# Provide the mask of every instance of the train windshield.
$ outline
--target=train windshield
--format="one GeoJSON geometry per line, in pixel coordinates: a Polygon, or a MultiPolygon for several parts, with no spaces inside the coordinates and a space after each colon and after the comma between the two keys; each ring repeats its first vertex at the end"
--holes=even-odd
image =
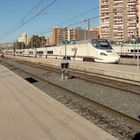
{"type": "Polygon", "coordinates": [[[93,41],[92,44],[93,46],[99,49],[112,49],[112,48],[108,41],[106,40],[96,40],[98,41],[93,41]]]}

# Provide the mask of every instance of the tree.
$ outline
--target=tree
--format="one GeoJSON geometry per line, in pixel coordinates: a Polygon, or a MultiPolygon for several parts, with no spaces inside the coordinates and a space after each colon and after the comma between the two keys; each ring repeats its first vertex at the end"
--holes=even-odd
{"type": "Polygon", "coordinates": [[[39,35],[33,35],[31,39],[30,40],[29,44],[29,48],[38,48],[42,46],[45,46],[46,40],[44,36],[42,37],[37,36],[39,35]]]}
{"type": "Polygon", "coordinates": [[[42,37],[40,37],[41,42],[41,46],[45,46],[46,45],[46,41],[47,41],[43,35],[42,37]]]}
{"type": "Polygon", "coordinates": [[[25,49],[26,47],[25,43],[23,42],[15,42],[14,45],[14,49],[25,49]]]}

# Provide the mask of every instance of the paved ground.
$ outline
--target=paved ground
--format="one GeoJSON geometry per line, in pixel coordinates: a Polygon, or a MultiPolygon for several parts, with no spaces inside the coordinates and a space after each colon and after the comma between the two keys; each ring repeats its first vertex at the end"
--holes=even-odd
{"type": "Polygon", "coordinates": [[[21,78],[1,65],[0,66],[0,140],[115,140],[115,138],[110,135],[93,124],[92,124],[74,112],[70,110],[63,105],[59,103],[38,89],[21,78]]]}

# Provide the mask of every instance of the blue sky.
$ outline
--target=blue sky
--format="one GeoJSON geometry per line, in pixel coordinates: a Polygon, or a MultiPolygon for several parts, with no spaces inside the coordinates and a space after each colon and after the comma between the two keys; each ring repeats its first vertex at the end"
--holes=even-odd
{"type": "MultiPolygon", "coordinates": [[[[20,26],[21,25],[30,19],[42,9],[48,5],[54,0],[4,0],[0,0],[0,43],[9,42],[14,42],[21,33],[25,32],[31,35],[36,34],[41,32],[40,36],[43,35],[47,37],[48,35],[49,37],[51,27],[55,26],[60,27],[66,27],[72,24],[70,27],[81,27],[86,28],[86,23],[73,24],[82,21],[86,19],[91,18],[98,16],[98,13],[99,9],[92,10],[86,14],[83,14],[83,15],[73,19],[70,18],[72,18],[91,9],[96,8],[99,6],[99,0],[58,0],[41,14],[26,24],[25,24],[20,28],[19,28],[15,31],[9,35],[7,36],[9,30],[15,25],[17,25],[16,27],[20,26]],[[23,20],[20,20],[39,2],[41,3],[23,20]],[[63,24],[61,23],[64,22],[63,24]]],[[[98,24],[99,19],[95,18],[94,20],[91,20],[91,27],[95,27],[99,25],[98,24]]]]}

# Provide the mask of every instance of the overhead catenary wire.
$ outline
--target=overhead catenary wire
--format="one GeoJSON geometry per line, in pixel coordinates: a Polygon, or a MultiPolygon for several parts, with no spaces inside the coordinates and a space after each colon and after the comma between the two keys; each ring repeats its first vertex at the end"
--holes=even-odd
{"type": "MultiPolygon", "coordinates": [[[[46,29],[48,30],[45,29],[34,34],[45,34],[50,32],[52,31],[50,31],[53,26],[57,26],[61,25],[62,27],[63,24],[72,20],[86,14],[92,11],[100,8],[102,6],[98,7],[100,6],[93,8],[88,10],[88,11],[81,13],[73,17],[58,24],[54,25],[49,28],[46,29]]],[[[30,19],[22,23],[24,24],[20,26],[22,27],[23,25],[29,22],[35,18],[37,16],[41,14],[41,11],[39,12],[34,16],[30,19]]],[[[80,24],[85,22],[85,20],[80,21],[75,23],[72,23],[68,25],[65,26],[69,27],[75,25],[80,24]]],[[[91,18],[87,18],[91,20],[96,19],[101,17],[101,15],[97,16],[91,18]]],[[[13,32],[19,28],[21,28],[19,27],[13,31],[11,32],[13,32]]],[[[109,11],[110,14],[114,12],[111,12],[109,11]]],[[[109,2],[110,4],[114,2],[109,2]]],[[[53,1],[52,3],[56,1],[57,0],[53,1]]],[[[136,3],[139,5],[140,3],[136,3]]],[[[45,10],[41,9],[44,10],[42,12],[45,10]]]]}
{"type": "MultiPolygon", "coordinates": [[[[99,9],[99,6],[95,7],[86,11],[79,14],[68,19],[57,24],[53,25],[50,27],[43,29],[42,30],[35,33],[33,34],[42,34],[47,32],[48,34],[48,30],[52,28],[53,27],[57,26],[61,26],[66,23],[73,20],[74,19],[78,18],[91,12],[97,9],[99,9]]],[[[80,20],[79,22],[81,22],[80,20]]]]}
{"type": "Polygon", "coordinates": [[[7,31],[8,32],[3,33],[3,37],[4,36],[8,34],[19,25],[22,24],[25,18],[32,13],[33,10],[40,5],[43,1],[44,0],[39,1],[31,10],[30,10],[21,18],[22,19],[18,21],[20,22],[18,22],[7,31]]]}
{"type": "MultiPolygon", "coordinates": [[[[99,7],[94,7],[96,8],[89,9],[89,10],[79,14],[75,16],[60,23],[54,25],[46,29],[48,30],[45,30],[45,29],[35,33],[33,34],[40,34],[38,35],[44,34],[51,33],[51,31],[52,27],[56,26],[60,26],[58,25],[63,26],[61,25],[67,22],[72,20],[73,19],[77,18],[90,12],[94,10],[99,9],[99,7]]],[[[77,22],[66,25],[66,27],[68,27],[82,23],[86,22],[85,21],[85,19],[83,20],[81,20],[77,22]]],[[[100,17],[101,16],[94,16],[96,17],[87,18],[90,20],[96,19],[100,17]]]]}
{"type": "MultiPolygon", "coordinates": [[[[100,6],[90,9],[87,11],[77,15],[69,19],[58,24],[54,25],[51,27],[47,28],[49,30],[44,30],[46,29],[40,31],[34,34],[43,34],[51,32],[52,31],[48,31],[51,30],[52,27],[55,26],[59,26],[60,25],[61,26],[65,23],[79,17],[88,13],[94,10],[101,8],[101,6],[100,6]]],[[[83,21],[78,21],[78,22],[67,25],[65,26],[68,27],[78,24],[82,23],[86,20],[81,20],[83,21]]],[[[91,19],[89,17],[89,20],[100,18],[101,16],[101,10],[99,16],[92,17],[91,19]]],[[[112,14],[113,12],[108,11],[109,14],[112,14]]],[[[112,2],[109,2],[109,4],[113,4],[113,0],[112,2]]],[[[123,11],[126,10],[128,9],[123,9],[123,11]]],[[[137,3],[138,6],[140,3],[137,3]]]]}
{"type": "MultiPolygon", "coordinates": [[[[86,20],[82,20],[83,21],[80,21],[70,24],[66,26],[68,28],[72,26],[80,24],[85,22],[85,21],[86,20]]],[[[41,34],[39,35],[43,34],[42,35],[49,33],[51,33],[51,27],[50,29],[43,32],[41,32],[37,35],[41,34]]],[[[93,17],[86,19],[87,20],[94,20],[99,18],[101,16],[96,16],[94,17],[93,17]]]]}
{"type": "MultiPolygon", "coordinates": [[[[44,34],[45,32],[45,34],[51,31],[48,31],[48,29],[51,29],[52,27],[61,25],[62,27],[63,24],[72,20],[79,17],[89,13],[90,12],[94,11],[95,10],[101,8],[98,6],[94,8],[88,10],[73,17],[60,23],[59,23],[48,28],[47,29],[47,32],[46,29],[44,29],[33,34],[44,34]]],[[[19,25],[20,26],[14,26],[16,27],[14,31],[14,29],[9,32],[6,34],[4,35],[6,36],[0,37],[0,39],[4,38],[4,37],[9,35],[16,30],[21,27],[25,24],[29,22],[27,20],[24,24],[23,20],[24,22],[23,18],[24,19],[27,15],[29,15],[30,12],[33,11],[34,7],[35,8],[42,3],[43,0],[42,0],[34,6],[22,19],[22,21],[19,22],[23,24],[19,25]]],[[[32,20],[37,16],[41,14],[41,12],[40,12],[33,17],[32,17],[31,21],[32,20]]],[[[75,25],[79,23],[73,23],[75,24],[71,24],[72,25],[76,24],[75,25]]],[[[83,22],[81,21],[78,22],[81,23],[83,22]]],[[[42,13],[44,11],[43,9],[42,13]]],[[[30,23],[30,20],[29,21],[30,23]]]]}
{"type": "MultiPolygon", "coordinates": [[[[45,11],[45,10],[51,6],[57,1],[59,0],[53,0],[50,4],[46,6],[42,9],[36,14],[27,20],[26,21],[22,20],[22,24],[19,25],[14,27],[14,28],[5,34],[1,37],[0,38],[0,39],[4,38],[8,36],[15,31],[23,26],[28,23],[35,18],[45,11]]],[[[31,8],[31,10],[21,19],[25,19],[25,17],[27,17],[30,13],[32,10],[31,8]]],[[[41,1],[42,1],[43,0],[41,0],[41,1]]],[[[34,9],[34,8],[33,7],[33,9],[34,9]]]]}
{"type": "MultiPolygon", "coordinates": [[[[97,9],[101,8],[101,6],[96,6],[98,7],[95,7],[86,11],[79,14],[64,21],[63,21],[60,23],[53,25],[52,26],[45,29],[42,29],[42,30],[35,33],[33,34],[39,34],[48,33],[49,31],[48,30],[55,26],[61,26],[65,23],[70,21],[74,19],[84,15],[97,9]]],[[[108,2],[111,4],[113,4],[113,0],[112,2],[108,2]]],[[[82,21],[79,21],[79,23],[82,23],[82,21]]],[[[108,12],[111,13],[113,12],[108,12]]],[[[140,4],[139,2],[138,4],[140,4]]],[[[101,17],[100,15],[99,17],[101,17]]],[[[75,22],[74,24],[76,24],[75,22]]],[[[78,22],[77,23],[78,25],[78,22]]]]}

